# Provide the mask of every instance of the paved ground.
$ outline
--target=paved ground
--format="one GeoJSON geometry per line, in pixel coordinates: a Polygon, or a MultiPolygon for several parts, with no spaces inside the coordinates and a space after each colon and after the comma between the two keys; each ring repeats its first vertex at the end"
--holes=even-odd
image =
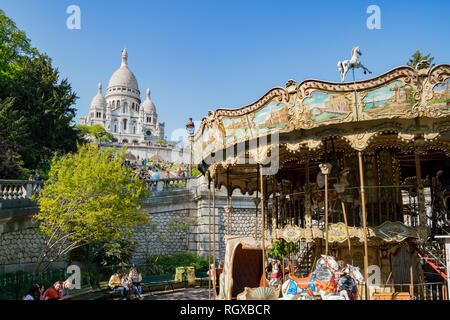
{"type": "MultiPolygon", "coordinates": [[[[152,294],[145,294],[144,300],[208,300],[208,288],[190,288],[186,289],[176,289],[174,293],[170,292],[166,293],[152,294]]],[[[212,295],[212,290],[211,293],[212,295]]]]}

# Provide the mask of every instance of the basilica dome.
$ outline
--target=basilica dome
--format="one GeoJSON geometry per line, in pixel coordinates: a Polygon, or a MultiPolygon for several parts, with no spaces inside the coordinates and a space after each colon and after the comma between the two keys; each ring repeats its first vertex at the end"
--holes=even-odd
{"type": "Polygon", "coordinates": [[[108,90],[113,87],[125,87],[128,89],[134,89],[139,91],[138,87],[138,83],[134,75],[128,67],[127,62],[128,57],[126,49],[124,49],[122,55],[122,63],[120,68],[114,72],[109,81],[108,90]]]}
{"type": "Polygon", "coordinates": [[[96,96],[92,99],[90,106],[91,110],[93,108],[105,108],[107,104],[105,97],[102,94],[102,85],[100,82],[98,85],[98,92],[96,96]]]}
{"type": "Polygon", "coordinates": [[[141,107],[145,113],[152,114],[156,114],[156,108],[153,102],[151,101],[150,96],[150,89],[147,89],[147,93],[146,100],[142,103],[141,107]]]}

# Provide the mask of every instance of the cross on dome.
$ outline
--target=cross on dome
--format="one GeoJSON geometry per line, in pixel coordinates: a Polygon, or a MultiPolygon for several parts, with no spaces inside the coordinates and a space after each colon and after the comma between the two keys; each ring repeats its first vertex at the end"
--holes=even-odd
{"type": "Polygon", "coordinates": [[[127,66],[127,61],[128,55],[125,47],[122,53],[122,65],[120,66],[127,66]]]}

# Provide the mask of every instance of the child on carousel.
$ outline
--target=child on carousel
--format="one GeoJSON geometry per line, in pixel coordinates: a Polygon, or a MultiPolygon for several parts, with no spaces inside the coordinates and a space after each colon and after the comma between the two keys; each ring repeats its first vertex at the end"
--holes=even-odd
{"type": "Polygon", "coordinates": [[[346,268],[343,260],[338,260],[339,268],[334,274],[334,281],[337,283],[338,287],[337,291],[338,293],[344,290],[346,290],[348,294],[349,299],[352,300],[356,300],[357,292],[357,288],[356,283],[353,277],[352,278],[351,270],[346,268]]]}

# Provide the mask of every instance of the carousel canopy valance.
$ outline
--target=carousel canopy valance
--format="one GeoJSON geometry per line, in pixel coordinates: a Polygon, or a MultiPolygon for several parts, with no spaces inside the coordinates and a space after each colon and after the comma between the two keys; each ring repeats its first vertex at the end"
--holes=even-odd
{"type": "MultiPolygon", "coordinates": [[[[408,238],[419,238],[418,233],[412,228],[400,222],[395,222],[387,221],[377,227],[368,227],[368,238],[378,238],[383,241],[390,242],[401,242],[408,238]]],[[[307,229],[298,227],[294,225],[288,225],[281,229],[276,229],[273,236],[273,240],[283,239],[288,242],[298,242],[302,239],[306,239],[307,242],[311,242],[317,239],[325,239],[325,230],[318,228],[307,229]]],[[[348,240],[346,226],[342,223],[338,223],[329,225],[328,234],[328,241],[331,243],[342,243],[348,240]]],[[[356,227],[348,227],[348,233],[351,238],[357,238],[360,242],[364,241],[363,229],[356,227]]],[[[268,239],[271,236],[267,235],[268,239]]]]}
{"type": "MultiPolygon", "coordinates": [[[[311,150],[318,149],[323,143],[323,138],[332,136],[341,138],[356,150],[364,150],[375,136],[383,132],[395,133],[402,142],[413,141],[418,134],[430,141],[439,137],[442,133],[450,130],[450,65],[444,64],[432,68],[416,69],[409,67],[399,67],[377,77],[368,80],[348,83],[336,83],[314,80],[307,80],[298,84],[292,80],[287,81],[286,88],[275,88],[270,90],[256,102],[238,109],[219,109],[214,112],[210,111],[207,117],[203,118],[199,129],[195,136],[194,148],[195,152],[194,160],[196,164],[206,161],[207,165],[220,162],[227,163],[228,159],[227,154],[234,153],[234,162],[236,145],[278,133],[277,141],[272,141],[269,145],[277,144],[289,151],[294,151],[304,148],[311,150]],[[220,159],[210,157],[219,151],[223,151],[220,159]]],[[[247,148],[247,157],[252,157],[257,162],[261,162],[260,155],[251,152],[251,146],[247,148]]]]}

